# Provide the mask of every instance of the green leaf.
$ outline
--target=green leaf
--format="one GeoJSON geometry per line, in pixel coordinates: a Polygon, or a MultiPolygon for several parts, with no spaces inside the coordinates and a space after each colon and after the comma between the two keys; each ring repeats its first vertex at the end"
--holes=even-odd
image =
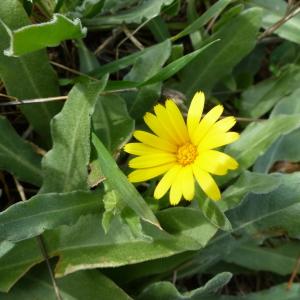
{"type": "Polygon", "coordinates": [[[229,282],[232,276],[232,274],[228,272],[218,274],[208,281],[204,286],[185,293],[181,294],[172,283],[168,282],[159,282],[152,284],[144,289],[142,293],[137,297],[137,300],[188,300],[207,299],[206,297],[217,292],[219,290],[229,282]]]}
{"type": "Polygon", "coordinates": [[[209,39],[205,40],[205,44],[220,39],[220,42],[215,44],[209,51],[205,51],[200,55],[190,64],[185,67],[180,75],[181,81],[179,85],[181,91],[183,91],[187,96],[190,99],[197,90],[210,91],[221,78],[230,73],[234,66],[254,48],[256,42],[256,38],[261,22],[261,10],[255,8],[246,10],[231,20],[217,32],[212,35],[209,39]]]}
{"type": "MultiPolygon", "coordinates": [[[[163,66],[166,62],[170,56],[171,52],[171,43],[168,39],[164,42],[160,43],[155,47],[148,48],[148,51],[138,58],[130,71],[123,79],[139,82],[143,82],[154,76],[161,71],[163,66]]],[[[136,120],[140,120],[147,111],[151,109],[159,97],[161,92],[161,83],[159,83],[146,86],[138,89],[138,92],[132,92],[127,94],[127,103],[130,115],[136,120]]],[[[137,86],[139,85],[137,82],[137,86]]]]}
{"type": "Polygon", "coordinates": [[[93,30],[101,28],[105,26],[112,26],[124,24],[133,24],[131,23],[139,24],[146,20],[152,19],[160,13],[162,7],[169,4],[173,2],[173,0],[143,0],[137,6],[127,10],[121,12],[116,14],[104,16],[97,16],[91,19],[83,19],[82,21],[84,25],[93,30]]]}
{"type": "Polygon", "coordinates": [[[107,81],[107,76],[102,81],[82,83],[75,85],[68,95],[68,99],[65,104],[62,111],[53,119],[51,125],[53,141],[53,147],[44,157],[42,163],[44,175],[44,182],[41,191],[42,193],[57,192],[67,192],[82,189],[84,190],[88,188],[87,179],[88,175],[88,171],[87,167],[90,159],[90,145],[91,117],[97,100],[107,81]]]}
{"type": "Polygon", "coordinates": [[[147,25],[154,37],[157,42],[161,42],[164,41],[170,37],[170,33],[168,29],[168,27],[166,23],[161,16],[157,16],[149,21],[147,25]]]}
{"type": "Polygon", "coordinates": [[[277,140],[281,135],[287,134],[296,129],[300,127],[300,115],[280,115],[266,121],[255,123],[250,124],[242,133],[240,139],[234,143],[226,147],[226,152],[235,158],[239,163],[239,167],[237,171],[233,171],[228,175],[223,177],[223,180],[226,181],[230,178],[234,177],[239,173],[254,164],[255,160],[271,146],[273,142],[277,140]]]}
{"type": "Polygon", "coordinates": [[[60,14],[54,14],[53,19],[48,22],[37,24],[28,25],[17,29],[9,33],[10,37],[10,47],[3,52],[9,56],[19,56],[42,49],[48,47],[54,47],[59,45],[62,41],[70,39],[78,39],[84,37],[86,34],[86,29],[82,28],[80,20],[76,19],[73,21],[64,16],[60,14]]]}
{"type": "Polygon", "coordinates": [[[134,128],[134,120],[130,117],[128,113],[126,104],[123,98],[117,95],[104,95],[99,97],[95,106],[95,110],[92,117],[93,129],[96,135],[100,138],[103,143],[111,153],[114,153],[120,149],[129,139],[134,128]]]}
{"type": "MultiPolygon", "coordinates": [[[[109,279],[98,271],[94,270],[86,270],[77,272],[56,280],[57,285],[63,300],[88,299],[97,299],[100,295],[105,299],[132,300],[129,296],[109,279]]],[[[16,285],[8,294],[0,293],[1,300],[15,300],[19,299],[28,300],[36,299],[53,300],[57,299],[54,292],[53,286],[50,279],[48,269],[45,267],[40,266],[31,271],[19,282],[16,285]]]]}
{"type": "Polygon", "coordinates": [[[288,65],[283,71],[278,78],[274,78],[268,79],[261,81],[256,85],[252,85],[244,92],[243,92],[240,104],[241,112],[244,116],[248,116],[254,118],[260,117],[270,110],[270,109],[284,97],[290,94],[299,87],[300,73],[300,67],[296,65],[288,65]]]}
{"type": "MultiPolygon", "coordinates": [[[[183,207],[176,207],[159,212],[157,216],[164,230],[161,230],[147,222],[143,222],[143,231],[145,235],[152,237],[151,241],[143,236],[132,233],[130,227],[118,218],[114,218],[106,235],[101,225],[101,215],[83,216],[74,226],[62,226],[54,230],[46,231],[43,235],[47,248],[50,257],[59,256],[59,260],[55,270],[57,276],[62,276],[82,269],[104,267],[114,267],[136,263],[169,256],[189,250],[196,250],[204,247],[218,229],[206,220],[199,209],[195,209],[183,207]]],[[[42,261],[43,257],[34,238],[17,243],[15,247],[0,258],[0,290],[6,291],[32,266],[42,261]]]]}
{"type": "Polygon", "coordinates": [[[218,203],[220,208],[225,211],[236,206],[241,203],[245,196],[250,193],[263,194],[268,193],[277,188],[280,183],[280,176],[272,175],[262,174],[246,171],[241,174],[241,175],[235,183],[231,185],[223,192],[222,196],[222,200],[218,203]]]}
{"type": "Polygon", "coordinates": [[[85,46],[84,42],[80,39],[76,41],[76,45],[78,49],[79,60],[80,68],[80,72],[87,73],[92,71],[100,66],[100,64],[98,61],[96,56],[85,46]]]}
{"type": "Polygon", "coordinates": [[[272,247],[263,247],[258,245],[254,243],[245,243],[238,247],[224,259],[227,262],[233,263],[247,268],[251,270],[264,271],[272,272],[277,274],[284,275],[288,275],[292,273],[295,267],[299,255],[300,243],[299,241],[292,241],[286,242],[282,241],[280,245],[276,245],[272,247]]]}
{"type": "Polygon", "coordinates": [[[215,40],[208,43],[204,46],[199,49],[188,54],[172,62],[165,67],[163,68],[156,74],[147,80],[141,83],[139,86],[143,86],[166,80],[175,74],[180,70],[183,68],[193,60],[197,58],[201,53],[212,45],[219,41],[215,40]]]}
{"type": "Polygon", "coordinates": [[[132,184],[128,181],[126,177],[121,171],[118,167],[116,163],[102,143],[95,134],[92,134],[92,142],[96,149],[98,157],[99,164],[101,168],[103,174],[106,178],[109,183],[110,187],[115,190],[119,197],[132,209],[136,212],[136,214],[146,221],[160,228],[160,226],[155,216],[149,207],[141,196],[132,184]]]}
{"type": "MultiPolygon", "coordinates": [[[[273,143],[271,147],[260,157],[259,157],[254,166],[254,170],[258,172],[268,172],[274,163],[278,161],[287,161],[296,162],[300,160],[300,144],[294,142],[300,140],[300,130],[298,129],[286,135],[281,137],[273,143]]],[[[298,100],[300,96],[300,89],[296,89],[293,93],[283,98],[274,108],[271,114],[270,118],[276,117],[278,115],[295,114],[300,113],[300,106],[298,100]]]]}
{"type": "Polygon", "coordinates": [[[172,41],[175,41],[200,29],[211,19],[216,16],[220,14],[232,1],[233,0],[219,0],[202,14],[201,16],[194,21],[183,30],[171,38],[172,41]]]}
{"type": "Polygon", "coordinates": [[[299,238],[300,228],[299,218],[295,217],[299,214],[300,208],[299,196],[300,188],[300,173],[293,174],[275,174],[279,177],[280,183],[278,187],[267,193],[257,194],[254,190],[254,193],[249,193],[244,199],[240,205],[226,212],[226,215],[231,223],[233,228],[232,232],[221,232],[201,251],[187,264],[181,268],[177,268],[179,276],[191,276],[200,272],[203,272],[222,259],[229,256],[234,249],[246,243],[254,238],[260,240],[267,236],[276,236],[279,234],[287,234],[291,237],[299,238]]]}
{"type": "MultiPolygon", "coordinates": [[[[166,48],[169,42],[164,41],[164,42],[148,47],[140,51],[133,53],[122,58],[118,59],[106,64],[91,72],[88,74],[94,77],[98,77],[103,75],[107,73],[114,73],[131,65],[135,64],[137,60],[141,57],[145,55],[149,52],[156,52],[157,49],[161,49],[163,44],[166,48]]],[[[148,70],[143,70],[146,71],[148,70]]]]}
{"type": "Polygon", "coordinates": [[[75,223],[80,216],[99,212],[101,205],[102,195],[98,193],[83,192],[75,191],[77,192],[65,193],[54,193],[37,195],[24,202],[19,202],[11,206],[0,214],[0,240],[6,240],[10,242],[16,242],[36,236],[44,232],[45,230],[54,228],[60,225],[75,223]]]}
{"type": "MultiPolygon", "coordinates": [[[[45,49],[19,58],[9,57],[3,55],[3,50],[9,47],[9,42],[10,38],[7,32],[7,28],[13,30],[31,24],[21,4],[18,0],[2,0],[0,3],[0,18],[2,22],[0,22],[0,76],[4,84],[8,94],[19,99],[33,99],[38,98],[51,97],[59,95],[58,82],[57,78],[51,67],[45,49]]],[[[48,147],[50,144],[50,120],[59,110],[62,104],[54,103],[37,103],[29,105],[21,105],[20,108],[29,122],[40,136],[44,138],[44,144],[48,147]]]]}
{"type": "Polygon", "coordinates": [[[31,183],[35,185],[40,186],[42,182],[41,161],[41,157],[34,151],[32,147],[19,136],[9,122],[5,118],[0,116],[0,169],[5,170],[9,172],[14,175],[21,180],[31,183]]]}
{"type": "MultiPolygon", "coordinates": [[[[287,3],[282,0],[277,0],[275,6],[273,0],[251,0],[249,5],[254,5],[263,8],[263,21],[262,26],[266,29],[270,27],[276,23],[281,19],[285,17],[285,15],[287,8],[287,3]]],[[[296,43],[300,44],[300,18],[299,14],[294,16],[289,20],[281,25],[279,27],[275,32],[278,36],[296,43]]]]}
{"type": "MultiPolygon", "coordinates": [[[[268,289],[253,293],[245,294],[242,296],[217,295],[208,297],[204,300],[271,300],[269,299],[276,300],[283,300],[281,299],[290,300],[298,300],[300,291],[300,284],[294,282],[291,288],[287,289],[287,284],[285,283],[283,284],[274,286],[268,289]]],[[[192,299],[195,300],[201,300],[199,299],[192,299]]]]}
{"type": "Polygon", "coordinates": [[[221,211],[219,207],[219,203],[215,202],[208,198],[200,188],[198,185],[196,188],[196,198],[198,202],[200,210],[201,210],[203,214],[207,219],[210,222],[220,229],[227,231],[232,229],[231,225],[229,221],[222,211],[221,211]]]}

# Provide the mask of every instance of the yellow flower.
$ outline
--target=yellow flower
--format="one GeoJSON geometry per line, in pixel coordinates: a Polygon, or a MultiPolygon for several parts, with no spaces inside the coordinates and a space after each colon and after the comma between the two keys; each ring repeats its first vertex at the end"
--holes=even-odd
{"type": "Polygon", "coordinates": [[[164,106],[159,104],[154,107],[155,114],[150,113],[146,113],[144,117],[144,121],[154,134],[139,130],[134,132],[134,137],[141,143],[128,143],[125,147],[124,151],[139,156],[129,161],[129,166],[137,170],[131,172],[128,176],[130,182],[142,182],[158,176],[164,174],[155,189],[154,196],[157,200],[161,198],[170,190],[170,203],[174,205],[178,204],[182,197],[188,200],[193,200],[195,192],[195,179],[208,197],[214,200],[218,200],[222,197],[220,191],[214,179],[210,174],[219,175],[225,175],[229,170],[233,170],[238,167],[238,163],[231,157],[226,154],[212,149],[237,141],[239,137],[238,133],[228,131],[233,127],[236,122],[235,117],[226,117],[218,121],[223,111],[223,106],[218,105],[213,108],[201,119],[205,98],[203,92],[197,92],[193,98],[187,116],[187,122],[185,123],[183,116],[175,103],[171,100],[167,100],[164,106]]]}

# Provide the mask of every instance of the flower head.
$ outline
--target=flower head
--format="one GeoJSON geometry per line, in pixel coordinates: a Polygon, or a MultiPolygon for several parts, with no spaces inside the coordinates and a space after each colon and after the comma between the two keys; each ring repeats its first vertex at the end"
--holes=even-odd
{"type": "Polygon", "coordinates": [[[195,180],[210,199],[219,200],[221,197],[220,191],[216,183],[211,174],[218,175],[225,175],[229,170],[233,170],[238,167],[238,163],[230,156],[214,149],[233,142],[239,138],[239,133],[228,131],[233,127],[236,122],[235,117],[226,117],[218,121],[223,111],[223,106],[218,105],[213,108],[203,117],[202,116],[205,98],[203,92],[197,92],[194,96],[188,111],[186,124],[180,111],[174,101],[168,99],[165,103],[165,106],[159,104],[154,107],[154,114],[150,113],[145,113],[144,120],[153,133],[149,133],[145,131],[135,131],[134,136],[140,143],[129,143],[125,146],[124,150],[129,153],[137,156],[129,161],[129,166],[135,170],[128,175],[129,181],[134,182],[142,182],[164,174],[155,189],[154,196],[157,200],[161,198],[170,190],[170,203],[174,205],[178,204],[182,197],[188,200],[193,200],[195,193],[195,180]]]}

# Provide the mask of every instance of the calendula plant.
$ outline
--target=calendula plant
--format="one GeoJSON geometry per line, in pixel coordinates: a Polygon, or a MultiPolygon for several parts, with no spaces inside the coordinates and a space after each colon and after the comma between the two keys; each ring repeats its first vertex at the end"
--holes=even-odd
{"type": "Polygon", "coordinates": [[[300,34],[299,1],[269,0],[190,0],[186,1],[174,0],[1,0],[0,8],[0,299],[35,299],[180,300],[299,299],[299,262],[300,162],[299,54],[300,34]]]}
{"type": "Polygon", "coordinates": [[[208,197],[214,200],[220,200],[221,195],[218,187],[210,173],[217,175],[225,175],[228,170],[233,170],[238,167],[238,163],[230,156],[214,149],[231,143],[235,141],[239,138],[239,134],[235,132],[227,132],[233,127],[236,122],[235,118],[229,116],[217,122],[223,111],[223,107],[219,105],[210,110],[200,121],[204,106],[204,95],[201,91],[195,94],[188,111],[186,124],[180,111],[174,101],[170,100],[166,100],[165,107],[159,104],[154,107],[155,115],[148,113],[144,116],[144,121],[156,135],[143,131],[134,131],[134,137],[141,143],[128,143],[125,147],[126,152],[140,156],[129,161],[129,167],[138,169],[130,173],[128,177],[131,182],[141,182],[158,176],[165,173],[155,189],[153,198],[160,199],[170,190],[170,203],[174,205],[178,204],[182,196],[187,200],[192,201],[195,195],[195,188],[194,183],[195,179],[208,197]]]}

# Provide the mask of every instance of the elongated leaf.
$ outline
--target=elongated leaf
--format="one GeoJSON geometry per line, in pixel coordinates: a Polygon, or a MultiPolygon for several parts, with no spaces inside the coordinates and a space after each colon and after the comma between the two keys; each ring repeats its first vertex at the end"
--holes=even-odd
{"type": "Polygon", "coordinates": [[[207,299],[206,297],[215,293],[230,281],[232,274],[227,272],[225,272],[217,275],[208,281],[204,286],[188,292],[181,294],[172,283],[168,282],[158,282],[151,285],[144,289],[142,293],[137,297],[137,300],[188,300],[207,299]]]}
{"type": "Polygon", "coordinates": [[[210,91],[218,81],[231,72],[233,67],[254,48],[258,31],[261,23],[261,10],[254,8],[245,11],[231,20],[218,31],[209,38],[205,43],[220,39],[220,42],[215,44],[214,46],[200,55],[191,63],[185,67],[180,75],[181,81],[179,85],[181,91],[183,91],[187,96],[189,100],[197,90],[210,91]]]}
{"type": "Polygon", "coordinates": [[[192,61],[205,50],[215,43],[219,41],[217,40],[213,40],[215,41],[210,42],[204,46],[199,49],[180,58],[172,62],[168,65],[165,67],[155,75],[142,83],[140,86],[143,86],[155,83],[159,81],[163,81],[169,78],[175,74],[189,63],[192,61]]]}
{"type": "Polygon", "coordinates": [[[59,45],[62,41],[70,39],[78,39],[84,37],[86,33],[86,29],[82,28],[80,20],[76,19],[73,21],[62,15],[58,14],[54,14],[52,20],[48,22],[37,24],[28,25],[17,29],[11,32],[10,33],[10,46],[6,51],[5,49],[5,54],[9,56],[19,56],[48,47],[54,47],[59,45]]]}
{"type": "Polygon", "coordinates": [[[0,116],[0,169],[5,170],[9,172],[14,175],[21,180],[31,183],[35,185],[40,186],[42,182],[41,162],[41,158],[38,154],[34,152],[33,148],[21,138],[10,124],[5,118],[0,116]]]}
{"type": "MultiPolygon", "coordinates": [[[[101,215],[89,216],[84,216],[73,226],[63,226],[51,231],[46,231],[43,235],[47,248],[50,257],[61,256],[55,270],[57,276],[62,276],[82,269],[102,267],[113,267],[136,263],[169,256],[189,250],[196,250],[204,247],[216,232],[217,228],[209,223],[198,209],[176,207],[159,212],[157,216],[165,231],[161,230],[147,222],[143,222],[144,233],[152,238],[151,242],[143,237],[134,235],[128,226],[118,218],[114,218],[106,235],[101,225],[101,215]]],[[[15,247],[0,258],[0,290],[6,291],[32,266],[44,260],[35,239],[29,239],[18,243],[15,247]]]]}
{"type": "Polygon", "coordinates": [[[91,116],[94,110],[95,103],[104,87],[106,83],[107,76],[102,81],[96,82],[88,82],[84,84],[79,83],[73,88],[69,94],[68,99],[63,109],[52,121],[51,125],[53,141],[53,148],[45,156],[42,163],[44,174],[44,181],[41,192],[45,193],[54,192],[65,192],[82,189],[87,189],[87,182],[88,172],[87,168],[90,157],[90,138],[91,116]]]}
{"type": "MultiPolygon", "coordinates": [[[[30,24],[29,20],[19,0],[2,0],[0,3],[0,18],[3,22],[0,22],[0,76],[5,86],[7,93],[12,96],[22,99],[31,99],[58,96],[59,92],[57,78],[50,65],[45,51],[44,50],[18,58],[8,57],[3,54],[3,50],[9,47],[10,38],[7,32],[7,28],[13,30],[30,24]]],[[[44,139],[44,143],[48,146],[50,145],[50,120],[59,110],[62,104],[54,103],[38,103],[36,104],[20,106],[21,111],[25,114],[26,118],[33,127],[44,139]]]]}
{"type": "Polygon", "coordinates": [[[197,186],[196,189],[196,198],[199,204],[199,206],[202,212],[209,222],[210,222],[219,228],[226,231],[232,229],[231,225],[229,221],[222,211],[220,209],[217,203],[208,198],[207,197],[201,189],[197,186]]]}
{"type": "Polygon", "coordinates": [[[137,59],[143,56],[148,52],[154,52],[158,49],[161,48],[161,44],[166,45],[166,41],[164,41],[164,42],[148,47],[140,51],[131,54],[117,60],[115,60],[102,66],[90,73],[89,73],[91,76],[98,77],[103,75],[107,73],[113,73],[132,65],[137,61],[137,59]]]}
{"type": "Polygon", "coordinates": [[[83,24],[90,29],[98,29],[104,26],[119,25],[125,23],[129,24],[134,23],[140,24],[144,20],[148,20],[153,18],[159,14],[161,9],[163,5],[167,5],[173,2],[173,0],[143,0],[139,5],[133,8],[124,11],[120,13],[106,16],[98,16],[91,19],[83,19],[83,24]]]}
{"type": "Polygon", "coordinates": [[[277,188],[281,181],[280,176],[263,174],[256,173],[245,171],[241,175],[237,181],[226,189],[222,196],[222,200],[218,203],[220,208],[224,211],[234,207],[238,205],[244,198],[248,193],[252,193],[263,194],[268,193],[277,188]]]}
{"type": "MultiPolygon", "coordinates": [[[[96,270],[90,270],[86,271],[81,271],[56,280],[57,285],[61,296],[64,300],[87,299],[98,299],[100,294],[103,299],[109,299],[128,300],[132,299],[108,278],[96,270]]],[[[19,299],[28,300],[36,299],[53,300],[57,299],[46,267],[39,266],[33,270],[22,279],[8,294],[0,293],[1,300],[15,300],[19,299]]]]}
{"type": "Polygon", "coordinates": [[[170,39],[173,41],[175,41],[185,36],[201,29],[210,19],[219,14],[233,1],[231,0],[221,0],[219,1],[218,1],[208,9],[198,18],[189,25],[183,30],[170,39]]]}
{"type": "MultiPolygon", "coordinates": [[[[259,157],[254,166],[254,170],[258,172],[268,172],[274,163],[278,161],[286,161],[295,162],[300,161],[300,144],[294,142],[300,140],[300,130],[298,129],[286,135],[281,137],[260,157],[259,157]]],[[[296,89],[293,93],[283,98],[274,108],[271,114],[270,118],[283,114],[300,114],[300,106],[299,101],[300,93],[300,89],[296,89]]]]}
{"type": "Polygon", "coordinates": [[[300,182],[300,173],[295,173],[286,175],[277,174],[280,178],[280,183],[277,188],[267,193],[260,194],[250,193],[246,196],[240,205],[226,212],[226,214],[232,225],[233,229],[231,232],[223,232],[218,235],[184,267],[178,269],[178,276],[190,276],[209,269],[213,265],[222,259],[229,256],[233,250],[248,242],[254,237],[258,238],[270,235],[287,234],[292,237],[299,237],[300,231],[299,220],[296,216],[299,214],[300,206],[299,198],[300,182]]]}
{"type": "Polygon", "coordinates": [[[134,128],[134,120],[129,116],[126,105],[124,99],[119,96],[115,95],[109,95],[105,96],[100,96],[96,104],[94,113],[92,117],[93,127],[95,134],[100,138],[103,143],[111,153],[115,152],[123,146],[129,139],[134,128]]]}
{"type": "MultiPolygon", "coordinates": [[[[276,23],[285,16],[287,8],[287,4],[285,1],[281,0],[276,1],[276,6],[273,0],[251,0],[249,4],[263,8],[263,21],[262,26],[266,29],[270,27],[276,23]]],[[[300,44],[300,15],[296,15],[286,22],[283,23],[275,32],[278,36],[296,43],[300,44]]]]}
{"type": "Polygon", "coordinates": [[[273,272],[282,275],[288,275],[292,273],[296,265],[299,254],[300,245],[299,241],[290,241],[277,246],[271,248],[267,247],[262,247],[253,243],[247,243],[242,245],[238,247],[229,255],[225,259],[225,261],[239,265],[248,268],[248,269],[261,271],[261,270],[273,272]]]}
{"type": "Polygon", "coordinates": [[[25,202],[20,202],[11,206],[6,210],[0,214],[0,240],[6,240],[12,242],[16,242],[36,236],[48,229],[54,228],[60,225],[75,223],[79,217],[86,214],[99,213],[101,206],[102,195],[100,193],[78,192],[64,193],[54,193],[37,195],[25,202]]]}
{"type": "MultiPolygon", "coordinates": [[[[281,299],[290,300],[298,300],[300,291],[300,284],[294,282],[291,288],[287,289],[287,284],[285,283],[283,284],[274,286],[269,289],[266,289],[258,292],[252,293],[247,294],[242,296],[236,296],[220,295],[210,296],[205,299],[206,300],[271,300],[269,299],[276,300],[283,300],[281,299]]],[[[201,300],[199,299],[192,299],[195,300],[201,300]]]]}
{"type": "MultiPolygon", "coordinates": [[[[152,47],[140,57],[138,58],[130,71],[124,78],[125,79],[137,82],[143,82],[154,76],[161,71],[163,66],[166,62],[170,56],[171,52],[171,44],[169,40],[167,40],[159,44],[155,47],[152,47]]],[[[136,120],[140,120],[147,111],[151,109],[157,100],[160,96],[161,92],[161,82],[160,82],[146,86],[139,88],[137,92],[132,92],[127,94],[126,97],[130,115],[136,120]]]]}
{"type": "Polygon", "coordinates": [[[111,188],[114,189],[121,199],[140,216],[144,220],[159,227],[160,226],[155,216],[149,207],[141,196],[131,183],[130,184],[125,175],[121,172],[116,163],[96,135],[92,133],[92,142],[96,149],[98,157],[99,164],[103,174],[109,182],[111,188]]]}
{"type": "Polygon", "coordinates": [[[300,73],[300,67],[296,65],[288,65],[278,78],[273,78],[262,81],[256,85],[251,86],[242,94],[241,103],[241,111],[242,115],[247,116],[254,118],[260,117],[267,112],[284,97],[290,94],[294,91],[299,87],[300,73]]]}
{"type": "Polygon", "coordinates": [[[227,176],[224,177],[224,181],[235,176],[243,170],[251,166],[260,155],[270,147],[272,143],[278,139],[282,135],[284,135],[300,127],[300,115],[280,115],[266,121],[251,124],[245,129],[241,135],[240,139],[236,142],[226,147],[226,152],[236,158],[240,165],[238,170],[232,172],[227,176]]]}

